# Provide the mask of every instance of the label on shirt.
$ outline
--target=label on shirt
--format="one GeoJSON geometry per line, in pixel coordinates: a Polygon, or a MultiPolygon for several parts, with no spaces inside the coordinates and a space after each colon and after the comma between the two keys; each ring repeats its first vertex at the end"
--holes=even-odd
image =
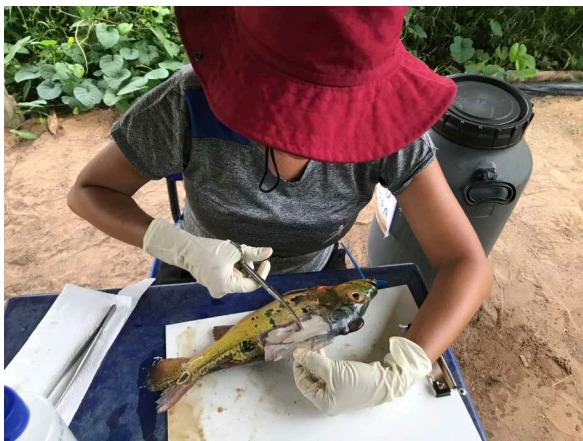
{"type": "Polygon", "coordinates": [[[388,189],[377,183],[376,189],[377,203],[377,208],[375,213],[377,221],[385,237],[388,237],[390,228],[397,203],[396,199],[388,189]]]}

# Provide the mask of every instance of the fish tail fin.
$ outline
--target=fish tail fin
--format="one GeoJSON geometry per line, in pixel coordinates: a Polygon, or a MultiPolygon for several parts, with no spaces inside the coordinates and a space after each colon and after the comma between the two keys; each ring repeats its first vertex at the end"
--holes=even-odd
{"type": "Polygon", "coordinates": [[[193,385],[196,380],[192,380],[181,384],[175,384],[169,387],[163,391],[160,397],[157,401],[157,412],[162,413],[167,411],[183,397],[193,385]]]}
{"type": "Polygon", "coordinates": [[[161,360],[151,367],[148,374],[147,383],[147,387],[152,391],[161,391],[177,383],[182,374],[182,367],[190,360],[187,358],[172,358],[161,360]]]}

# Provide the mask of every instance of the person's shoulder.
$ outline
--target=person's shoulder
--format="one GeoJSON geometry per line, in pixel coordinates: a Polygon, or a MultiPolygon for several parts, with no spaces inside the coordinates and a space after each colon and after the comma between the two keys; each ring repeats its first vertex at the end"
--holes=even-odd
{"type": "Polygon", "coordinates": [[[193,89],[201,87],[200,81],[198,79],[196,74],[193,69],[191,64],[187,64],[177,71],[172,75],[171,79],[173,79],[176,85],[180,87],[183,90],[193,89]]]}

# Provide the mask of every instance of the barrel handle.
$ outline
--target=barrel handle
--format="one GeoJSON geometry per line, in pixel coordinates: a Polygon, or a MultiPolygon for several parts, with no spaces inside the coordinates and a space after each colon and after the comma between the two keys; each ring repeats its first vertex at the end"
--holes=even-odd
{"type": "Polygon", "coordinates": [[[482,181],[474,182],[466,186],[464,192],[464,198],[467,204],[473,206],[479,205],[485,203],[494,203],[502,205],[507,205],[513,202],[516,197],[516,188],[512,183],[495,180],[491,180],[487,181],[482,181]],[[486,188],[484,187],[498,187],[506,189],[508,191],[508,195],[504,198],[494,197],[489,197],[478,199],[472,197],[472,191],[476,189],[486,188]]]}

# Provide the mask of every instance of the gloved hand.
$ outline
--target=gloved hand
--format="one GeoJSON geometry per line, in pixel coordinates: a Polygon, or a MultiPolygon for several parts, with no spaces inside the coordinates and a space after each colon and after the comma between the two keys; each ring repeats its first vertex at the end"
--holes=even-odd
{"type": "Polygon", "coordinates": [[[334,415],[351,410],[355,410],[378,405],[390,401],[405,394],[415,380],[430,373],[432,364],[420,346],[405,338],[393,336],[390,340],[390,353],[384,357],[384,366],[377,362],[370,364],[352,361],[332,360],[315,352],[297,348],[294,352],[294,363],[293,368],[296,385],[303,395],[307,398],[319,409],[330,415],[334,415]]]}
{"type": "MultiPolygon", "coordinates": [[[[250,292],[260,288],[257,283],[234,267],[234,264],[240,260],[241,254],[237,248],[227,240],[221,240],[197,237],[165,220],[157,218],[153,220],[146,232],[143,241],[143,249],[151,255],[169,264],[180,267],[190,272],[196,280],[207,288],[213,297],[219,298],[229,293],[240,292],[250,292]]],[[[253,262],[263,261],[256,272],[263,278],[267,277],[270,270],[270,263],[266,259],[270,257],[273,251],[271,248],[257,248],[241,245],[246,263],[253,268],[253,262]]]]}

